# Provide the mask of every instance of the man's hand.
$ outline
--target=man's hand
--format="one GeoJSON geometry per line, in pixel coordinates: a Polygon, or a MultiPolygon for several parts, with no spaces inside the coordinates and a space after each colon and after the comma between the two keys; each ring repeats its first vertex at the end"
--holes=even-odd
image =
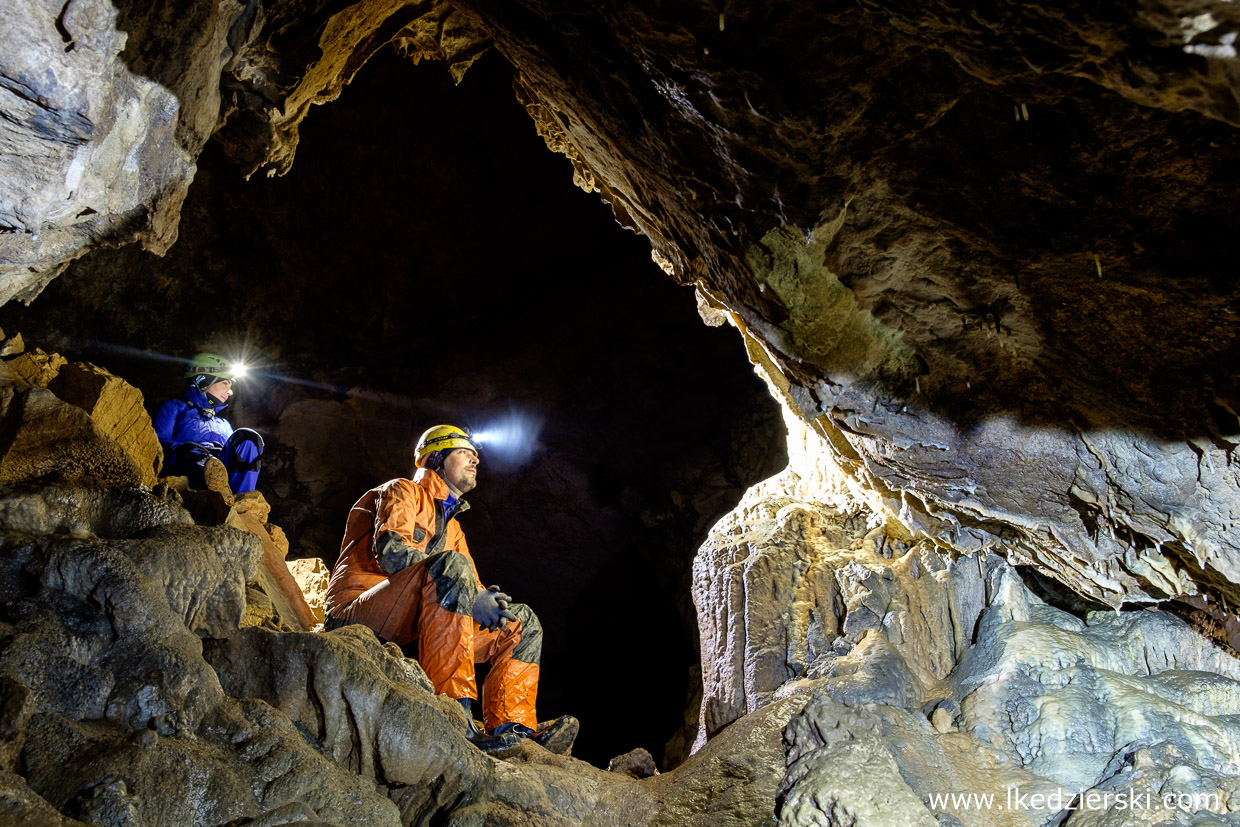
{"type": "Polygon", "coordinates": [[[517,617],[507,609],[511,601],[511,597],[501,592],[498,586],[492,586],[488,589],[479,589],[473,608],[472,615],[475,622],[492,632],[506,628],[507,621],[516,621],[517,617]]]}
{"type": "Polygon", "coordinates": [[[185,442],[177,445],[173,452],[173,456],[184,461],[193,461],[193,458],[218,455],[222,448],[222,444],[213,443],[185,442]]]}

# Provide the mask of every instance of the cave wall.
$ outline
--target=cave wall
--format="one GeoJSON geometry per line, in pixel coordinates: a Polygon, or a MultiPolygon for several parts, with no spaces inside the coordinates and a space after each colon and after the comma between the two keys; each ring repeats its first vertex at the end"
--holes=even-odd
{"type": "MultiPolygon", "coordinates": [[[[656,4],[597,9],[540,4],[219,6],[191,18],[125,8],[116,18],[59,17],[34,9],[7,76],[20,85],[44,52],[69,62],[62,74],[106,100],[125,99],[136,78],[154,78],[177,94],[178,167],[139,164],[152,190],[140,197],[146,228],[107,235],[108,244],[168,236],[186,179],[208,130],[245,173],[288,171],[300,122],[312,103],[330,101],[380,45],[393,41],[414,58],[440,58],[458,75],[491,44],[520,71],[517,92],[550,147],[570,157],[579,186],[598,192],[620,221],[647,236],[658,261],[760,340],[804,419],[822,430],[873,505],[937,541],[968,550],[1002,547],[1108,604],[1161,598],[1205,588],[1227,596],[1236,578],[1236,284],[1227,248],[1234,231],[1234,6],[1148,2],[1136,7],[1054,11],[1023,7],[973,14],[945,3],[930,7],[656,4]],[[68,49],[76,26],[101,34],[68,49]],[[205,77],[219,77],[221,92],[194,93],[205,77]],[[190,58],[161,48],[181,40],[195,47],[190,58]],[[177,26],[217,35],[178,39],[177,26]]],[[[123,206],[94,208],[85,228],[12,199],[4,245],[10,294],[30,298],[66,261],[100,243],[95,225],[117,220],[123,206]]],[[[6,122],[10,141],[60,153],[55,164],[35,154],[10,177],[16,192],[48,191],[25,174],[71,179],[66,170],[125,132],[81,103],[47,101],[46,110],[100,124],[69,151],[56,130],[47,134],[28,94],[6,122]]]]}
{"type": "Polygon", "coordinates": [[[977,14],[949,6],[878,8],[863,5],[654,6],[550,15],[543,6],[500,10],[476,3],[502,51],[522,70],[524,96],[550,143],[573,157],[578,179],[612,203],[620,220],[642,230],[676,279],[692,284],[761,343],[801,417],[823,431],[874,506],[944,544],[967,550],[1002,547],[1100,600],[1157,599],[1206,587],[1230,595],[1236,549],[1236,282],[1229,242],[1234,233],[1235,8],[1221,4],[1064,11],[1022,7],[977,14]]]}

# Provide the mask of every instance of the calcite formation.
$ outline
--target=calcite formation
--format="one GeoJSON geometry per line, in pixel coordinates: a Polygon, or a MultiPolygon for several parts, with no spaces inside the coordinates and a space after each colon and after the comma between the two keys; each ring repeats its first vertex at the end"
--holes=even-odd
{"type": "Polygon", "coordinates": [[[823,496],[824,486],[799,475],[795,462],[787,472],[751,490],[739,507],[717,526],[696,560],[694,594],[702,627],[704,682],[700,741],[762,710],[800,698],[804,702],[783,729],[787,771],[780,784],[779,824],[928,824],[1161,823],[1168,818],[1203,824],[1240,806],[1235,712],[1240,701],[1240,659],[1207,643],[1182,619],[1164,610],[1115,611],[1069,604],[995,554],[943,555],[928,543],[894,535],[847,495],[823,496]]]}

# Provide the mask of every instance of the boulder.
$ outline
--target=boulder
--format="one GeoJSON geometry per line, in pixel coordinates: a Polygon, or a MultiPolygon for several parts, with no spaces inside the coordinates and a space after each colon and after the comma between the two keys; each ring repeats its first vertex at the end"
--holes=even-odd
{"type": "Polygon", "coordinates": [[[130,486],[142,484],[150,473],[142,468],[80,408],[63,401],[44,388],[18,384],[10,384],[0,388],[0,484],[9,484],[23,480],[53,476],[66,480],[89,478],[117,485],[130,486]]]}
{"type": "Polygon", "coordinates": [[[163,452],[144,404],[143,394],[123,379],[110,373],[105,369],[89,363],[72,363],[63,367],[48,386],[58,397],[85,410],[105,434],[115,439],[143,472],[143,484],[154,486],[158,471],[163,461],[163,452]]]}
{"type": "Polygon", "coordinates": [[[49,354],[36,347],[31,351],[21,352],[15,357],[0,364],[0,378],[9,381],[16,381],[40,387],[47,387],[68,360],[56,353],[49,354]]]}
{"type": "Polygon", "coordinates": [[[326,591],[330,573],[321,558],[299,558],[288,563],[290,571],[300,587],[308,605],[318,622],[325,622],[325,612],[326,591]]]}
{"type": "Polygon", "coordinates": [[[251,533],[262,541],[263,551],[262,564],[256,572],[255,581],[259,588],[272,602],[275,612],[284,624],[284,628],[293,631],[307,631],[319,621],[309,607],[298,583],[290,571],[284,559],[288,549],[286,539],[282,547],[268,530],[262,519],[270,510],[260,492],[249,492],[240,496],[240,505],[234,504],[225,521],[226,525],[251,533]]]}

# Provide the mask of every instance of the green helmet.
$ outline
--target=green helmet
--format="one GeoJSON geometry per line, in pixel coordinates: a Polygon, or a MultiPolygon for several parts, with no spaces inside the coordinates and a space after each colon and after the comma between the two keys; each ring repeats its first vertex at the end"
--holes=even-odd
{"type": "Polygon", "coordinates": [[[214,377],[214,381],[236,379],[235,372],[228,362],[222,356],[206,352],[196,354],[191,360],[184,374],[185,378],[191,379],[193,384],[198,385],[207,377],[214,377]]]}

